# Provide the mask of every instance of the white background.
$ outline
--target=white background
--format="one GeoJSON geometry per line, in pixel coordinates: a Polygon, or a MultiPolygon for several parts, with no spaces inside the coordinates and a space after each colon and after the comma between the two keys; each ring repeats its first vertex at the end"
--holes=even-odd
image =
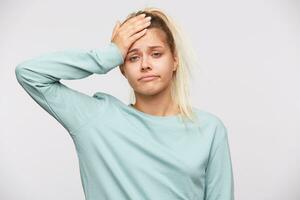
{"type": "MultiPolygon", "coordinates": [[[[29,0],[25,1],[9,0],[0,0],[0,87],[1,91],[0,104],[0,200],[83,200],[84,196],[80,180],[78,163],[75,148],[71,138],[63,127],[28,96],[15,79],[15,66],[22,61],[47,52],[72,48],[96,48],[108,43],[116,20],[122,20],[131,12],[144,6],[156,6],[166,10],[183,28],[191,41],[200,62],[199,69],[191,86],[193,104],[220,117],[228,129],[235,184],[235,196],[237,200],[300,200],[300,185],[300,116],[300,78],[300,4],[298,0],[291,1],[278,0],[268,1],[256,0],[176,1],[94,1],[90,0],[78,1],[49,0],[45,1],[29,0]]],[[[104,75],[93,75],[82,80],[62,81],[66,85],[91,95],[98,90],[112,94],[127,103],[129,98],[129,84],[117,68],[104,75]]]]}

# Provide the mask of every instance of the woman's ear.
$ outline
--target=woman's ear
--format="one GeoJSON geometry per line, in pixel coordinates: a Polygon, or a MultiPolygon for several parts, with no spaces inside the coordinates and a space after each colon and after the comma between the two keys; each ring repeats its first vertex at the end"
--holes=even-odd
{"type": "Polygon", "coordinates": [[[179,62],[177,54],[175,54],[174,59],[174,64],[173,71],[176,71],[178,66],[179,62]]]}

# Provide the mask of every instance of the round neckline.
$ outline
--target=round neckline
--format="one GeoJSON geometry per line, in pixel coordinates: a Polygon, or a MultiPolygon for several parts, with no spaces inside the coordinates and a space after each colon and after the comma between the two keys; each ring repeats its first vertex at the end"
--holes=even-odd
{"type": "Polygon", "coordinates": [[[143,112],[137,109],[133,106],[134,105],[130,103],[129,105],[128,103],[128,108],[129,108],[134,112],[138,114],[144,116],[142,117],[146,117],[150,119],[157,120],[171,120],[175,119],[175,120],[179,118],[180,114],[173,115],[163,116],[154,115],[143,112]]]}

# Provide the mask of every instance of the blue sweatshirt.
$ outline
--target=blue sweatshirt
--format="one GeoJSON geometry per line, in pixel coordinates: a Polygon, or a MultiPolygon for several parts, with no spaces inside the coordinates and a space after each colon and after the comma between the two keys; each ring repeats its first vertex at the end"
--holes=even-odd
{"type": "Polygon", "coordinates": [[[112,42],[100,48],[89,50],[70,50],[51,52],[22,62],[16,66],[15,71],[18,82],[31,97],[37,103],[63,126],[71,137],[74,143],[79,163],[81,181],[86,200],[234,200],[234,186],[231,160],[227,132],[226,128],[220,118],[209,112],[193,107],[198,117],[196,123],[189,122],[187,127],[179,119],[178,115],[166,116],[159,116],[148,114],[137,109],[130,104],[125,104],[117,98],[107,93],[101,92],[96,92],[91,96],[68,87],[60,82],[60,79],[66,80],[81,79],[94,74],[105,74],[124,62],[121,52],[117,45],[112,42]]]}

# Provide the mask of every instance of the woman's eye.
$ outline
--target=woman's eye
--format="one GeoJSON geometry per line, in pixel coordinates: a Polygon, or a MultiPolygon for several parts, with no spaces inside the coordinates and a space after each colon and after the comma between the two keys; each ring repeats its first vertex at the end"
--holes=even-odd
{"type": "MultiPolygon", "coordinates": [[[[128,59],[130,62],[134,62],[138,60],[139,58],[139,56],[131,56],[133,57],[129,57],[128,59]]],[[[161,53],[155,52],[157,53],[153,53],[152,56],[157,58],[161,56],[163,54],[161,53]]]]}
{"type": "Polygon", "coordinates": [[[153,53],[154,57],[159,57],[161,54],[162,53],[153,53]]]}
{"type": "Polygon", "coordinates": [[[134,57],[130,57],[129,59],[131,62],[135,61],[138,57],[139,56],[132,56],[134,57]]]}

